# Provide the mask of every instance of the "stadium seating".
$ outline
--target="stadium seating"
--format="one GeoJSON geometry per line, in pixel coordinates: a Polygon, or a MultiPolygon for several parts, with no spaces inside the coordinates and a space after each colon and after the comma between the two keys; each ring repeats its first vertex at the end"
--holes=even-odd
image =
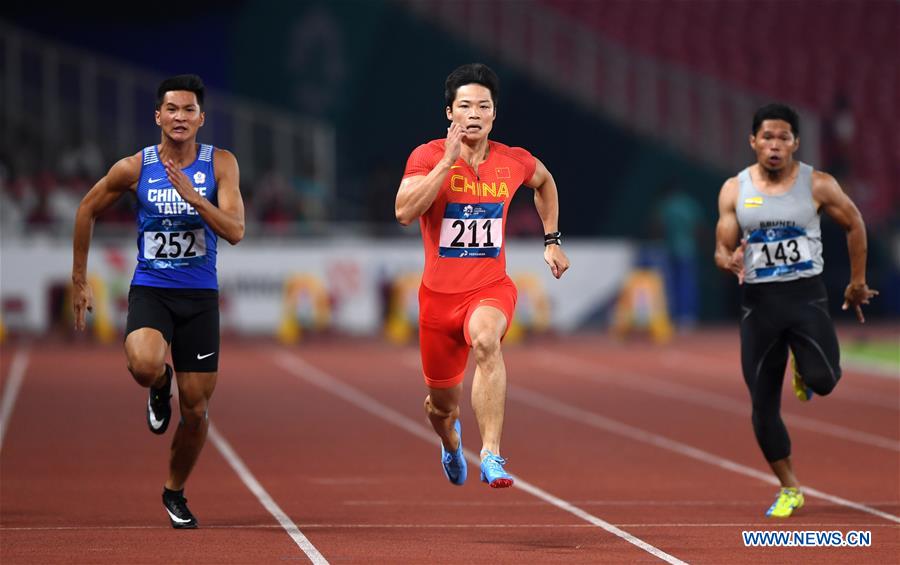
{"type": "Polygon", "coordinates": [[[880,0],[765,1],[732,1],[696,0],[684,3],[664,0],[538,0],[537,5],[549,8],[574,23],[579,22],[594,30],[599,38],[654,59],[708,75],[743,89],[816,111],[826,123],[832,116],[836,98],[845,96],[852,111],[857,133],[849,149],[854,175],[875,189],[873,208],[889,210],[899,202],[894,184],[900,159],[900,136],[892,125],[900,121],[900,57],[900,3],[880,0]]]}

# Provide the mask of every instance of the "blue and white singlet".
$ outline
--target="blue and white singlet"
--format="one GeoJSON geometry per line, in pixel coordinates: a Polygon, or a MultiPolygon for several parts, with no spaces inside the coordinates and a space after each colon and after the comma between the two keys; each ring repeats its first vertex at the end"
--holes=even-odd
{"type": "MultiPolygon", "coordinates": [[[[185,202],[168,180],[164,166],[160,161],[156,145],[143,148],[143,164],[136,191],[138,200],[137,235],[138,255],[132,285],[141,285],[154,287],[217,290],[216,253],[217,236],[202,219],[193,207],[185,202]]],[[[182,170],[191,181],[197,191],[215,205],[217,204],[217,188],[213,162],[214,146],[202,144],[194,162],[182,170]]]]}

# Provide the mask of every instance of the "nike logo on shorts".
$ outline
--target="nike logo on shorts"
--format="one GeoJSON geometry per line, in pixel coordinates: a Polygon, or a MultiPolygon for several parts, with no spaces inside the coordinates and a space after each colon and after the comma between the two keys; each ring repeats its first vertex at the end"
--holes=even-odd
{"type": "Polygon", "coordinates": [[[202,354],[204,355],[198,354],[197,355],[197,360],[202,360],[211,356],[215,354],[215,352],[210,352],[212,353],[202,354]]]}

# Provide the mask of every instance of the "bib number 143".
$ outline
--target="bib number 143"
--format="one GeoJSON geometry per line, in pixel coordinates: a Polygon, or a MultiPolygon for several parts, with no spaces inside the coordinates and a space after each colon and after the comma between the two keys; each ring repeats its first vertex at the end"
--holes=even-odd
{"type": "Polygon", "coordinates": [[[800,261],[801,255],[797,240],[792,239],[786,241],[778,242],[776,246],[774,243],[761,245],[761,252],[765,257],[765,267],[772,267],[776,265],[773,259],[778,261],[783,265],[800,261]],[[770,246],[775,247],[770,253],[770,246]]]}
{"type": "Polygon", "coordinates": [[[780,228],[763,231],[759,230],[750,234],[748,241],[749,264],[757,278],[775,277],[789,275],[796,272],[810,269],[814,267],[811,257],[809,238],[800,230],[796,228],[780,228]]]}

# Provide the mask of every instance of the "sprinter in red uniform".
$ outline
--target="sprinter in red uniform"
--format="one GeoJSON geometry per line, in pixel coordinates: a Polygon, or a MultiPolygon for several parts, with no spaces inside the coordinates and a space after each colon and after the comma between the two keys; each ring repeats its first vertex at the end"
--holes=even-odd
{"type": "Polygon", "coordinates": [[[442,442],[442,462],[446,476],[452,484],[463,485],[467,475],[458,416],[463,377],[470,347],[475,353],[476,367],[471,396],[482,439],[480,479],[495,488],[511,487],[514,478],[503,469],[506,462],[499,454],[506,398],[506,371],[499,345],[513,318],[517,294],[515,285],[506,274],[504,244],[505,223],[510,202],[520,184],[535,189],[534,201],[544,227],[544,259],[557,279],[569,268],[569,261],[561,247],[558,226],[558,197],[556,185],[547,168],[526,150],[487,140],[495,117],[499,82],[496,74],[484,64],[466,64],[453,71],[446,80],[446,115],[450,123],[446,139],[437,139],[416,148],[410,156],[396,199],[396,217],[403,226],[420,219],[425,255],[425,266],[419,294],[420,314],[420,345],[424,376],[429,393],[425,400],[426,414],[442,442]]]}

